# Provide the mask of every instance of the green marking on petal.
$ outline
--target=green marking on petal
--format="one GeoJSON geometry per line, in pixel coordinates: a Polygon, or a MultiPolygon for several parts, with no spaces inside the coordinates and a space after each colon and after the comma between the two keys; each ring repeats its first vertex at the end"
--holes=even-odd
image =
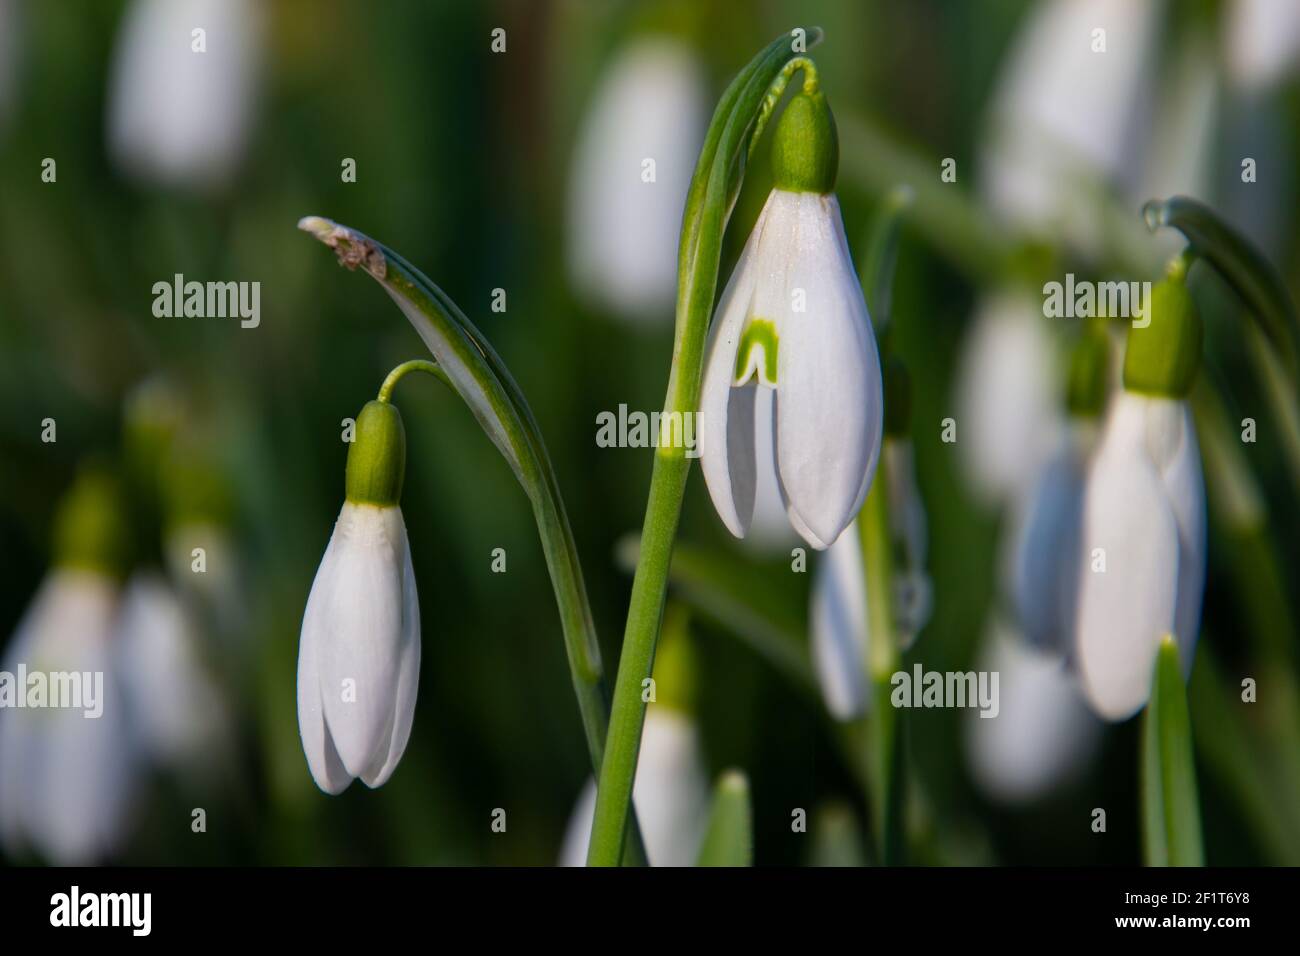
{"type": "Polygon", "coordinates": [[[755,319],[750,321],[744,330],[738,350],[733,385],[738,386],[745,385],[756,373],[761,384],[776,388],[777,378],[778,337],[774,322],[764,319],[755,319]]]}

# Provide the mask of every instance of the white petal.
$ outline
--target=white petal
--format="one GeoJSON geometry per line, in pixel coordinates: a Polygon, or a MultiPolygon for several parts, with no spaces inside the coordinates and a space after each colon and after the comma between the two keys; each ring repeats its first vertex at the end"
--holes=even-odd
{"type": "MultiPolygon", "coordinates": [[[[777,460],[781,483],[790,507],[814,536],[811,544],[834,541],[854,517],[876,464],[881,442],[883,402],[879,359],[865,303],[842,238],[843,229],[835,197],[800,194],[776,207],[763,242],[784,243],[789,260],[779,298],[760,281],[755,297],[756,309],[770,295],[773,308],[782,308],[776,316],[778,336],[777,460]],[[807,311],[794,312],[793,305],[802,291],[807,311]],[[775,218],[779,209],[785,216],[778,222],[775,218]]],[[[794,195],[775,191],[777,197],[794,195]]]]}
{"type": "Polygon", "coordinates": [[[386,760],[378,774],[371,777],[363,776],[364,783],[373,788],[383,785],[391,775],[404,752],[410,734],[417,697],[421,651],[420,617],[417,592],[408,538],[406,542],[404,560],[404,602],[402,645],[397,689],[394,698],[394,712],[393,727],[386,760]]]}
{"type": "Polygon", "coordinates": [[[811,612],[813,665],[829,712],[838,720],[850,720],[864,713],[869,702],[869,684],[866,678],[866,658],[868,639],[867,597],[865,587],[865,574],[857,524],[852,522],[830,548],[817,567],[814,579],[811,612]]]}
{"type": "Polygon", "coordinates": [[[1174,628],[1185,676],[1190,674],[1199,631],[1206,567],[1206,519],[1203,474],[1193,418],[1185,403],[1166,400],[1167,404],[1158,400],[1148,412],[1148,437],[1155,428],[1170,437],[1163,457],[1157,460],[1168,501],[1178,527],[1179,560],[1178,565],[1178,592],[1174,628]]]}
{"type": "Polygon", "coordinates": [[[756,551],[770,553],[787,552],[798,543],[799,537],[792,526],[780,486],[775,457],[775,419],[776,391],[770,388],[751,386],[747,389],[753,393],[755,488],[751,521],[744,542],[756,551]]]}
{"type": "Polygon", "coordinates": [[[245,150],[249,135],[260,66],[261,16],[257,5],[244,0],[136,0],[124,19],[113,56],[107,125],[110,149],[115,160],[130,174],[149,182],[201,187],[228,182],[245,150]],[[200,26],[206,31],[206,53],[193,53],[191,31],[200,26]]]}
{"type": "Polygon", "coordinates": [[[1101,725],[1088,709],[1068,669],[1058,655],[1042,652],[1027,645],[1013,629],[1004,623],[995,623],[980,655],[979,670],[998,673],[998,716],[983,718],[976,709],[965,716],[966,747],[973,779],[991,796],[1010,805],[1031,802],[1079,773],[1095,752],[1101,725]]]}
{"type": "Polygon", "coordinates": [[[1012,549],[1009,576],[1011,597],[1025,638],[1038,648],[1069,656],[1073,653],[1075,615],[1081,547],[1080,542],[1086,462],[1079,453],[1077,444],[1067,429],[1055,453],[1042,470],[1031,493],[1016,502],[1013,517],[1012,549]]]}
{"type": "Polygon", "coordinates": [[[1077,630],[1077,661],[1085,693],[1099,714],[1111,720],[1123,720],[1139,710],[1148,700],[1155,654],[1162,635],[1174,632],[1179,574],[1179,540],[1178,525],[1160,475],[1148,452],[1147,413],[1151,399],[1125,392],[1114,399],[1105,432],[1088,476],[1084,502],[1077,630]],[[1105,549],[1105,571],[1092,571],[1094,549],[1105,549]]]}
{"type": "Polygon", "coordinates": [[[760,215],[721,298],[710,330],[701,387],[698,444],[701,465],[710,495],[719,516],[734,536],[744,538],[752,516],[755,493],[754,404],[753,386],[738,389],[732,387],[736,355],[745,323],[749,316],[756,274],[755,255],[771,203],[771,198],[760,215]]]}

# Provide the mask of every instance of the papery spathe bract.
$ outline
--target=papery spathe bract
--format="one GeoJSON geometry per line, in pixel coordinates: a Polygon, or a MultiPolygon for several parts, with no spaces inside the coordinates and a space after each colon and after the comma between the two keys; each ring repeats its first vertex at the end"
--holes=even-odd
{"type": "Polygon", "coordinates": [[[227,183],[244,153],[249,136],[260,67],[261,9],[249,0],[134,0],[123,22],[114,52],[107,122],[110,152],[124,171],[146,183],[188,187],[205,187],[227,183]],[[203,51],[197,51],[195,31],[202,30],[203,51]]]}
{"type": "MultiPolygon", "coordinates": [[[[646,715],[635,779],[633,796],[650,863],[655,866],[694,866],[707,822],[709,787],[700,749],[698,730],[691,716],[667,706],[652,704],[646,715]]],[[[570,817],[560,855],[560,866],[585,866],[595,805],[596,790],[594,781],[588,780],[570,817]]]]}
{"type": "Polygon", "coordinates": [[[322,791],[339,793],[358,777],[372,788],[387,782],[402,755],[410,733],[417,693],[420,655],[419,609],[409,545],[400,508],[348,502],[343,506],[311,590],[303,620],[298,665],[298,714],[302,742],[313,777],[322,791]]]}
{"type": "Polygon", "coordinates": [[[1100,444],[1088,475],[1084,502],[1076,648],[1078,666],[1086,696],[1100,715],[1119,721],[1139,711],[1149,697],[1153,664],[1160,640],[1168,633],[1176,637],[1185,671],[1189,672],[1198,635],[1206,562],[1205,496],[1198,444],[1190,410],[1177,398],[1124,391],[1113,400],[1100,444]]]}
{"type": "Polygon", "coordinates": [[[879,358],[865,304],[847,249],[838,204],[833,195],[775,189],[769,197],[719,305],[710,336],[701,393],[700,454],[707,485],[720,517],[734,536],[745,537],[753,514],[758,470],[775,468],[791,525],[815,548],[824,548],[837,539],[862,504],[874,470],[880,446],[883,407],[879,358]],[[774,461],[758,461],[754,449],[756,389],[774,388],[774,461]]]}
{"type": "Polygon", "coordinates": [[[112,640],[119,590],[114,578],[93,569],[58,567],[47,576],[20,623],[0,669],[14,675],[22,665],[29,674],[81,674],[83,704],[87,704],[85,681],[90,680],[102,698],[91,707],[64,706],[6,707],[0,709],[0,834],[11,857],[27,847],[57,865],[88,865],[105,861],[121,847],[130,821],[131,800],[135,787],[136,754],[131,744],[112,640]]]}

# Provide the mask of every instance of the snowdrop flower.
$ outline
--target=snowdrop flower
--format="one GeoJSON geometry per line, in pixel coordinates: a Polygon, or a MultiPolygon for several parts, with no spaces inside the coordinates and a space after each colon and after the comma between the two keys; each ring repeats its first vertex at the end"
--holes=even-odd
{"type": "Polygon", "coordinates": [[[405,440],[400,414],[388,401],[371,401],[358,414],[354,439],[348,454],[345,501],[312,587],[303,618],[298,665],[298,718],[303,746],[314,781],[325,792],[336,795],[358,777],[373,789],[388,781],[404,751],[411,729],[416,699],[420,657],[420,619],[411,555],[399,502],[405,462],[405,440]]]}
{"type": "Polygon", "coordinates": [[[774,468],[790,523],[811,546],[823,550],[838,538],[861,506],[876,466],[882,428],[881,372],[873,331],[848,250],[838,204],[832,192],[838,159],[835,126],[822,93],[804,91],[791,100],[777,124],[773,146],[774,188],[760,214],[735,271],[721,297],[710,333],[701,389],[699,447],[706,482],[717,512],[732,534],[743,539],[750,529],[759,471],[774,468]],[[767,461],[756,458],[755,430],[772,430],[774,454],[767,461]],[[776,390],[772,406],[756,403],[759,389],[776,390]]]}
{"type": "Polygon", "coordinates": [[[569,188],[569,268],[578,291],[595,305],[627,318],[670,321],[676,292],[677,245],[683,207],[707,117],[704,71],[695,53],[685,44],[666,36],[640,38],[618,54],[597,87],[598,92],[578,136],[569,188]]]}
{"type": "Polygon", "coordinates": [[[9,685],[8,694],[23,695],[26,707],[10,699],[0,709],[0,835],[10,856],[30,848],[57,865],[87,865],[104,861],[120,848],[129,826],[135,779],[135,758],[118,681],[113,635],[127,530],[122,516],[120,496],[111,480],[96,472],[81,476],[61,510],[56,531],[55,564],[17,628],[0,670],[13,675],[27,673],[26,686],[9,685]],[[80,673],[81,701],[55,701],[51,696],[52,674],[80,673]],[[36,674],[42,675],[48,691],[38,707],[29,692],[36,674]]]}
{"type": "MultiPolygon", "coordinates": [[[[828,710],[837,720],[850,720],[866,712],[870,697],[866,658],[871,637],[859,517],[841,534],[818,565],[814,577],[810,618],[813,666],[828,710]]],[[[895,635],[901,650],[906,650],[928,621],[931,608],[931,582],[925,567],[927,548],[926,513],[916,484],[912,443],[906,436],[906,425],[894,427],[897,389],[890,389],[890,418],[882,456],[895,565],[892,574],[895,635]]]]}
{"type": "Polygon", "coordinates": [[[976,495],[987,504],[1001,503],[1022,495],[1048,455],[1055,426],[1058,385],[1055,373],[1054,345],[1040,304],[1028,292],[1003,290],[980,304],[964,341],[956,380],[958,457],[976,495]]]}
{"type": "Polygon", "coordinates": [[[107,131],[111,155],[124,171],[144,182],[186,187],[207,187],[228,182],[245,151],[250,130],[260,62],[261,22],[258,6],[249,0],[135,0],[125,17],[115,48],[110,86],[107,131]]]}
{"type": "Polygon", "coordinates": [[[1034,7],[1016,38],[993,96],[990,134],[981,164],[981,190],[991,204],[1007,221],[1033,234],[1051,237],[1065,234],[1078,246],[1088,251],[1096,246],[1101,232],[1095,205],[1081,186],[1117,180],[1130,169],[1129,159],[1142,130],[1149,62],[1159,23],[1160,4],[1155,0],[1049,0],[1034,7]]]}
{"type": "Polygon", "coordinates": [[[1097,419],[1105,407],[1110,359],[1110,341],[1103,325],[1095,324],[1084,332],[1072,351],[1068,397],[1069,415],[1060,422],[1056,448],[1039,473],[1030,491],[1013,505],[1010,559],[1004,573],[1020,626],[1026,638],[1039,650],[1055,652],[1067,661],[1073,654],[1084,484],[1089,458],[1097,439],[1097,419]]]}
{"type": "Polygon", "coordinates": [[[1185,669],[1189,671],[1198,634],[1206,561],[1205,495],[1197,438],[1186,398],[1199,363],[1202,333],[1199,318],[1184,283],[1181,261],[1153,291],[1148,328],[1130,328],[1123,375],[1124,389],[1113,401],[1088,475],[1083,507],[1076,647],[1077,663],[1085,693],[1097,713],[1110,720],[1123,720],[1141,709],[1149,697],[1153,664],[1161,637],[1171,633],[1178,644],[1185,669]]]}
{"type": "Polygon", "coordinates": [[[997,717],[985,718],[971,710],[965,721],[965,741],[968,763],[974,780],[986,794],[1004,804],[1021,805],[1037,799],[1081,772],[1097,749],[1101,724],[1089,709],[1067,664],[1059,654],[1031,646],[1009,623],[995,619],[980,659],[979,671],[999,673],[997,717]]]}
{"type": "MultiPolygon", "coordinates": [[[[694,866],[706,830],[711,799],[708,778],[702,755],[698,728],[692,714],[694,662],[682,610],[670,604],[665,613],[664,631],[654,666],[655,698],[647,708],[633,789],[633,799],[649,862],[655,866],[694,866]]],[[[595,780],[588,779],[571,815],[561,848],[560,866],[585,866],[596,799],[595,780]]]]}
{"type": "Polygon", "coordinates": [[[219,694],[204,668],[199,651],[199,637],[185,604],[158,573],[142,572],[129,581],[118,625],[118,642],[123,688],[130,702],[135,735],[150,759],[160,766],[196,770],[225,742],[226,714],[219,694]]]}

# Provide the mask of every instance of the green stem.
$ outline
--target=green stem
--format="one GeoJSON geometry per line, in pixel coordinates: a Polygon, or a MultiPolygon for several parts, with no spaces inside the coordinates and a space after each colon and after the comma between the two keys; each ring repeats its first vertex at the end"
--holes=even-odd
{"type": "MultiPolygon", "coordinates": [[[[697,411],[704,348],[718,280],[723,235],[742,182],[746,162],[793,73],[809,63],[793,50],[789,34],[772,42],[737,75],[724,94],[714,114],[688,191],[680,243],[677,318],[673,357],[664,409],[668,421],[697,411]]],[[[657,448],[612,705],[605,759],[601,767],[588,860],[589,865],[617,865],[622,855],[645,712],[640,683],[651,675],[672,554],[690,464],[682,448],[657,448]]],[[[808,30],[808,45],[815,43],[820,31],[808,30]]]]}
{"type": "MultiPolygon", "coordinates": [[[[422,370],[440,377],[465,401],[482,427],[507,460],[530,499],[560,614],[567,658],[594,774],[599,775],[603,761],[607,726],[607,698],[597,638],[577,552],[551,461],[528,403],[500,357],[472,323],[440,288],[389,248],[351,228],[317,217],[306,217],[298,226],[336,251],[341,263],[352,270],[361,265],[392,297],[436,359],[435,369],[410,361],[391,372],[381,389],[381,398],[407,371],[422,370]]],[[[633,816],[633,838],[628,844],[627,863],[645,863],[643,844],[633,816]]]]}
{"type": "Polygon", "coordinates": [[[1204,859],[1189,710],[1177,646],[1172,637],[1167,635],[1162,640],[1154,667],[1151,698],[1144,716],[1142,739],[1142,785],[1141,789],[1145,861],[1150,866],[1202,866],[1204,859]]]}
{"type": "Polygon", "coordinates": [[[382,383],[377,396],[378,401],[386,403],[390,402],[392,393],[398,383],[406,374],[417,371],[432,375],[437,378],[454,391],[454,387],[446,374],[435,362],[417,359],[404,362],[393,369],[382,383]]]}
{"type": "Polygon", "coordinates": [[[891,704],[892,675],[898,670],[900,659],[894,621],[892,581],[892,541],[889,524],[888,495],[883,473],[877,473],[858,519],[858,527],[861,537],[868,611],[868,646],[865,664],[872,689],[872,717],[869,727],[871,808],[875,840],[882,863],[889,866],[900,861],[903,848],[901,819],[902,785],[899,714],[891,704]]]}

